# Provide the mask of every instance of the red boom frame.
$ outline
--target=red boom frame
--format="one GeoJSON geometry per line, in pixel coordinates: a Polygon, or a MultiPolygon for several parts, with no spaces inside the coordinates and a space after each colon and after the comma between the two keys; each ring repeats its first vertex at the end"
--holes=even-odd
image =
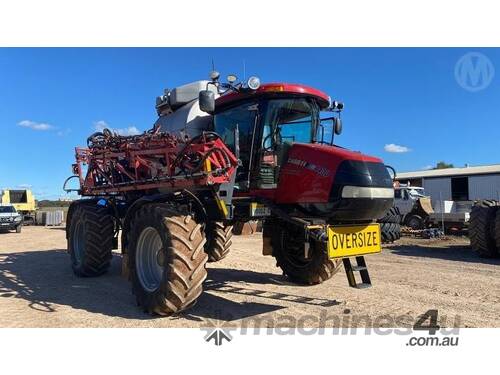
{"type": "Polygon", "coordinates": [[[194,187],[210,186],[229,182],[237,167],[237,159],[220,138],[214,133],[205,132],[196,138],[183,140],[170,134],[156,131],[136,136],[124,137],[106,131],[102,133],[97,133],[90,137],[88,148],[76,148],[76,164],[73,164],[73,172],[80,180],[80,194],[88,196],[118,194],[125,192],[163,188],[176,190],[194,187]]]}

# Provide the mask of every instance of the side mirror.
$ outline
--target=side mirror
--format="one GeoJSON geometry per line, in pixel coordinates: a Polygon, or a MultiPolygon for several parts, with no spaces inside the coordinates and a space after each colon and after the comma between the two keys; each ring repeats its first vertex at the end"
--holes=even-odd
{"type": "Polygon", "coordinates": [[[333,121],[334,121],[334,131],[336,135],[340,135],[342,132],[342,122],[340,118],[336,117],[333,121]]]}
{"type": "Polygon", "coordinates": [[[204,90],[199,92],[199,105],[200,109],[204,112],[210,113],[210,114],[214,112],[215,108],[215,97],[214,92],[208,90],[204,90]]]}

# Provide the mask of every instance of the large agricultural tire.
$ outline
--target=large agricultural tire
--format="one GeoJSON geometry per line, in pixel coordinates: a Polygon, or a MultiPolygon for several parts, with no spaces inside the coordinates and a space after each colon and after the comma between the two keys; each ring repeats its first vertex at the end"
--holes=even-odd
{"type": "Polygon", "coordinates": [[[386,213],[383,217],[378,220],[379,223],[393,223],[400,224],[401,222],[401,215],[400,211],[398,207],[393,206],[390,210],[386,212],[386,213]]]}
{"type": "Polygon", "coordinates": [[[114,232],[114,218],[109,213],[108,209],[102,206],[86,204],[81,204],[76,207],[73,212],[69,223],[68,240],[68,249],[71,257],[72,269],[77,276],[84,277],[90,277],[102,275],[109,269],[112,256],[112,252],[114,232]]]}
{"type": "Polygon", "coordinates": [[[495,226],[495,239],[497,250],[497,255],[500,255],[500,209],[497,209],[496,215],[495,226]]]}
{"type": "Polygon", "coordinates": [[[401,238],[401,231],[400,224],[394,223],[380,223],[381,235],[382,239],[382,243],[391,243],[401,238]]]}
{"type": "Polygon", "coordinates": [[[193,305],[202,292],[202,284],[208,275],[205,267],[208,257],[204,250],[205,239],[201,224],[197,223],[192,216],[182,213],[172,206],[165,204],[147,204],[138,210],[131,222],[128,237],[128,262],[130,279],[132,283],[132,290],[136,297],[138,304],[149,314],[168,315],[185,310],[193,305]]]}
{"type": "Polygon", "coordinates": [[[490,258],[498,255],[495,239],[495,220],[498,209],[498,205],[497,202],[489,200],[483,200],[478,202],[473,206],[470,214],[469,227],[469,236],[472,249],[476,251],[480,257],[490,258]]]}
{"type": "Polygon", "coordinates": [[[269,230],[272,235],[271,239],[272,249],[272,254],[275,258],[278,266],[291,281],[301,284],[312,285],[321,283],[331,278],[339,269],[342,263],[341,260],[333,260],[329,258],[323,244],[319,242],[313,241],[310,244],[310,254],[308,259],[304,259],[304,251],[303,242],[299,240],[301,237],[298,233],[294,233],[286,224],[266,223],[265,224],[274,226],[269,230]]]}
{"type": "Polygon", "coordinates": [[[232,226],[224,226],[224,223],[212,221],[206,224],[205,233],[207,241],[205,245],[204,249],[208,256],[208,262],[214,262],[219,261],[227,256],[230,251],[230,248],[232,243],[231,239],[233,235],[232,230],[232,226]]]}

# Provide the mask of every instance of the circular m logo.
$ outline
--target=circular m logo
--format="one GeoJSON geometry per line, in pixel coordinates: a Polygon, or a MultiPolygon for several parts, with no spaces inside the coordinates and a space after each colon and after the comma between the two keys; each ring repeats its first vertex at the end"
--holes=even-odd
{"type": "Polygon", "coordinates": [[[455,79],[460,86],[468,91],[475,92],[482,90],[489,86],[495,74],[495,70],[491,61],[484,54],[476,52],[471,52],[462,56],[457,62],[455,66],[455,79]]]}

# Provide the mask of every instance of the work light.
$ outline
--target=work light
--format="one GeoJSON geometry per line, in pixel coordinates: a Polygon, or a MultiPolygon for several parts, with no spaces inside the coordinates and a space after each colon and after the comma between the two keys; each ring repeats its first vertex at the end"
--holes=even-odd
{"type": "Polygon", "coordinates": [[[260,86],[260,79],[257,77],[253,76],[248,79],[247,84],[248,87],[253,90],[257,90],[260,86]]]}

